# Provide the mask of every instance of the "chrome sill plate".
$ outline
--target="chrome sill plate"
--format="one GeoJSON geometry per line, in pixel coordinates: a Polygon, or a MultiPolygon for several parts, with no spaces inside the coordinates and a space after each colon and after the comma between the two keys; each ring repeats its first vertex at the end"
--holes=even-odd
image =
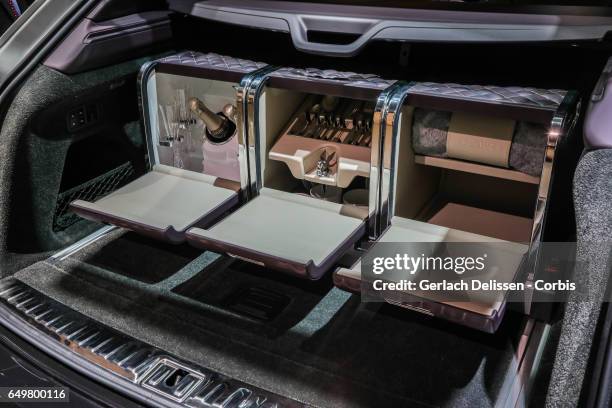
{"type": "Polygon", "coordinates": [[[303,404],[248,385],[182,360],[163,351],[105,326],[57,302],[20,281],[11,278],[0,281],[0,305],[40,332],[50,337],[74,354],[119,377],[141,387],[144,400],[152,401],[146,395],[154,392],[169,403],[192,408],[264,408],[303,407],[303,404]]]}

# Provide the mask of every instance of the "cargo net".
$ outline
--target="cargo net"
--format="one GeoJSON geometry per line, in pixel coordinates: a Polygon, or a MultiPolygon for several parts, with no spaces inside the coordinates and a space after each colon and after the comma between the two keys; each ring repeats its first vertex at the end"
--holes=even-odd
{"type": "Polygon", "coordinates": [[[71,189],[59,193],[55,210],[53,222],[53,231],[56,232],[62,231],[79,221],[81,218],[70,210],[70,203],[76,200],[82,200],[92,202],[109,194],[126,184],[134,178],[135,170],[131,162],[127,162],[108,172],[71,189]]]}

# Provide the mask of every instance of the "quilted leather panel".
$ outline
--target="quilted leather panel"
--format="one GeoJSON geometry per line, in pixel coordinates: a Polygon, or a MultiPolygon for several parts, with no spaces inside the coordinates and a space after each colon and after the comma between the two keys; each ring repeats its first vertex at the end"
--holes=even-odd
{"type": "Polygon", "coordinates": [[[442,83],[424,82],[415,84],[410,90],[411,93],[477,101],[500,103],[508,105],[517,105],[536,108],[547,109],[555,109],[560,105],[568,91],[555,89],[549,90],[524,87],[507,87],[491,86],[465,85],[450,83],[442,83]]]}
{"type": "Polygon", "coordinates": [[[333,70],[324,70],[313,68],[300,69],[296,68],[281,68],[273,73],[272,76],[287,78],[304,79],[318,79],[336,81],[352,86],[377,89],[383,90],[395,82],[391,80],[386,80],[372,74],[363,74],[351,72],[344,72],[333,70]]]}
{"type": "Polygon", "coordinates": [[[205,53],[189,51],[185,51],[180,53],[163,58],[158,61],[161,63],[184,65],[198,67],[203,67],[215,69],[248,73],[266,66],[267,64],[238,58],[211,53],[205,53]]]}
{"type": "MultiPolygon", "coordinates": [[[[525,87],[510,87],[467,85],[448,83],[423,82],[414,84],[410,90],[412,93],[468,100],[530,107],[544,109],[555,109],[561,104],[568,91],[555,89],[550,90],[525,87]]],[[[271,74],[277,77],[300,79],[316,79],[334,81],[351,86],[383,90],[393,84],[395,80],[387,80],[373,74],[366,74],[309,68],[303,69],[284,67],[271,74]]],[[[247,73],[264,67],[268,64],[212,53],[205,53],[189,51],[184,51],[177,54],[162,58],[159,62],[164,63],[201,67],[247,73]]]]}

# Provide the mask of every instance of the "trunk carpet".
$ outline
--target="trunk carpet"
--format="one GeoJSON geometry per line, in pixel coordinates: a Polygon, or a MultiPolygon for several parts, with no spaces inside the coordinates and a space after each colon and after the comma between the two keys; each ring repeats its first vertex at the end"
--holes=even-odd
{"type": "Polygon", "coordinates": [[[521,316],[509,312],[496,335],[481,333],[387,305],[360,302],[360,298],[333,287],[329,276],[318,282],[300,280],[208,252],[202,253],[186,246],[163,245],[118,229],[64,260],[40,262],[18,272],[15,277],[60,302],[115,329],[186,359],[245,382],[317,407],[381,407],[394,406],[489,407],[503,402],[509,374],[515,369],[516,338],[522,327],[521,316]]]}

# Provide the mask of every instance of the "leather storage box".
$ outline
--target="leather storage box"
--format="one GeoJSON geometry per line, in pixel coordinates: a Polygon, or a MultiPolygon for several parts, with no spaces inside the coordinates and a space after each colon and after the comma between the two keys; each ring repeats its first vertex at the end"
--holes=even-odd
{"type": "Polygon", "coordinates": [[[177,243],[184,241],[186,230],[195,225],[207,227],[228,210],[236,206],[246,191],[248,184],[248,172],[244,146],[240,144],[240,123],[236,123],[236,132],[226,141],[217,144],[204,137],[206,131],[203,122],[191,115],[187,104],[191,97],[201,98],[212,111],[219,112],[227,105],[236,106],[236,87],[242,79],[265,68],[265,64],[218,55],[186,51],[147,64],[142,68],[139,79],[141,105],[149,158],[151,165],[150,171],[140,178],[94,203],[78,201],[72,203],[71,209],[84,218],[114,224],[155,238],[177,243]]]}
{"type": "MultiPolygon", "coordinates": [[[[490,243],[511,248],[510,255],[505,264],[513,267],[503,272],[504,276],[488,276],[504,282],[527,281],[534,279],[533,274],[524,269],[531,253],[543,239],[546,216],[553,175],[555,152],[559,138],[570,132],[575,119],[577,99],[575,92],[526,88],[507,88],[428,83],[403,83],[392,98],[386,117],[382,117],[384,147],[380,187],[380,242],[475,242],[485,246],[490,243]],[[538,124],[547,127],[545,155],[540,177],[536,177],[513,170],[462,160],[414,155],[411,137],[413,113],[416,108],[480,115],[538,124]]],[[[480,301],[477,293],[464,293],[463,301],[456,301],[457,297],[412,291],[403,293],[400,299],[384,299],[389,303],[488,332],[494,332],[500,324],[506,308],[507,293],[494,300],[480,301]]],[[[361,262],[349,269],[341,268],[334,273],[335,285],[355,293],[362,289],[361,262]]]]}
{"type": "Polygon", "coordinates": [[[257,82],[248,93],[247,105],[250,174],[255,197],[242,207],[208,230],[193,228],[187,232],[188,241],[199,247],[231,255],[254,263],[309,279],[318,279],[333,267],[344,254],[373,230],[374,217],[378,177],[379,129],[373,128],[371,148],[359,147],[366,152],[360,156],[359,174],[353,174],[352,179],[362,177],[370,192],[370,206],[366,208],[326,201],[303,194],[296,194],[302,180],[324,184],[341,185],[336,180],[311,174],[307,177],[301,172],[287,166],[288,161],[279,160],[279,155],[291,156],[296,152],[310,152],[319,148],[335,148],[338,155],[358,146],[350,146],[346,149],[337,149],[338,144],[323,140],[297,137],[290,143],[294,148],[279,147],[285,140],[292,118],[311,94],[362,101],[374,106],[373,116],[379,115],[388,95],[387,89],[393,86],[393,81],[386,81],[374,76],[310,69],[283,68],[272,72],[257,82]]]}
{"type": "MultiPolygon", "coordinates": [[[[94,203],[74,202],[72,208],[83,217],[115,224],[160,239],[178,243],[185,239],[195,245],[308,279],[319,279],[360,241],[415,242],[415,230],[427,231],[419,238],[445,242],[444,237],[461,236],[468,242],[506,242],[521,257],[528,256],[532,247],[542,240],[557,141],[570,130],[577,100],[573,92],[515,88],[482,87],[427,83],[398,83],[373,76],[312,69],[273,68],[261,64],[214,55],[185,52],[144,66],[141,77],[143,115],[152,167],[148,174],[94,203]],[[416,108],[464,112],[540,124],[549,127],[545,157],[540,177],[469,161],[414,155],[411,145],[412,114],[416,108]],[[338,142],[290,135],[292,119],[312,94],[372,104],[371,142],[368,146],[338,146],[338,142]],[[175,150],[185,140],[168,130],[169,109],[164,117],[162,105],[194,93],[219,112],[226,103],[234,103],[237,111],[234,151],[229,143],[202,148],[202,156],[192,160],[197,149],[175,150]],[[359,162],[344,176],[328,177],[295,165],[297,155],[330,148],[337,154],[351,154],[359,147],[359,162]],[[367,187],[368,205],[363,207],[313,198],[295,188],[305,181],[341,187],[350,186],[357,180],[367,187]],[[243,198],[246,204],[229,214],[243,198]],[[235,166],[230,156],[223,152],[235,152],[235,166]],[[206,167],[211,160],[220,166],[206,167]]],[[[456,320],[482,330],[495,331],[505,309],[505,298],[492,305],[460,305],[442,300],[421,298],[400,306],[456,320]]],[[[352,269],[339,269],[334,277],[339,286],[355,291],[360,273],[358,264],[352,269]]],[[[179,118],[179,125],[195,125],[197,121],[179,118]]]]}

